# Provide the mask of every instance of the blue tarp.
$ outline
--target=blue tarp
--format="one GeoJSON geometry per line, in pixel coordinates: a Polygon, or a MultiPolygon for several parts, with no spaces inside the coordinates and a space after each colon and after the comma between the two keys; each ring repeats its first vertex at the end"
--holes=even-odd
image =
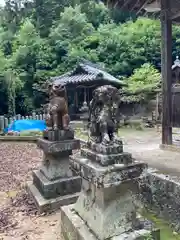
{"type": "Polygon", "coordinates": [[[35,129],[41,131],[45,130],[46,128],[46,126],[45,121],[41,120],[17,120],[13,121],[6,129],[4,129],[5,134],[6,133],[10,131],[14,131],[19,132],[31,130],[35,129]]]}

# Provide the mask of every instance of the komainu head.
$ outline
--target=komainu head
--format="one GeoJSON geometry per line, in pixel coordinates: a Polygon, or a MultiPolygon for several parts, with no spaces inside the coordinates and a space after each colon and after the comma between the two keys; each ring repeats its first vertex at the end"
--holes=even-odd
{"type": "Polygon", "coordinates": [[[62,97],[66,98],[66,89],[65,84],[61,83],[59,83],[55,81],[56,82],[49,83],[48,88],[48,92],[50,97],[62,97]]]}
{"type": "Polygon", "coordinates": [[[93,98],[96,99],[97,102],[101,102],[105,104],[108,104],[119,103],[120,99],[120,94],[118,89],[117,88],[110,85],[106,85],[99,87],[94,90],[93,93],[93,98]]]}

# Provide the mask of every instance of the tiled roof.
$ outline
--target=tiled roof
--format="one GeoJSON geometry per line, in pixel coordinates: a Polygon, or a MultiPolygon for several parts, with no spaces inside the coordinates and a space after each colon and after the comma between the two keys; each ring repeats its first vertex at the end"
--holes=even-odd
{"type": "Polygon", "coordinates": [[[54,77],[51,78],[51,81],[55,81],[62,82],[65,84],[74,84],[87,82],[94,81],[101,79],[109,81],[111,83],[115,83],[121,85],[123,85],[123,82],[105,71],[96,67],[87,64],[81,63],[76,67],[74,71],[72,71],[60,76],[54,77]]]}
{"type": "Polygon", "coordinates": [[[103,70],[90,66],[91,65],[80,64],[81,67],[86,71],[97,76],[102,76],[103,78],[103,79],[116,82],[117,82],[121,81],[110,74],[103,70]]]}
{"type": "Polygon", "coordinates": [[[96,79],[96,75],[92,74],[76,74],[78,75],[62,76],[64,77],[58,76],[60,77],[50,78],[54,81],[62,82],[66,84],[80,83],[81,81],[81,83],[95,80],[96,79]]]}

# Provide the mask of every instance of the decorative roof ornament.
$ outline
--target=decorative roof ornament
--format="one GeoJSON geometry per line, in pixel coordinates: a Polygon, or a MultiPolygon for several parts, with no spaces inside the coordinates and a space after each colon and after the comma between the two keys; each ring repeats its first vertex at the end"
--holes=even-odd
{"type": "Polygon", "coordinates": [[[146,10],[144,11],[151,12],[159,12],[161,9],[161,5],[159,0],[154,0],[156,1],[152,1],[151,3],[146,4],[144,8],[146,10]]]}
{"type": "Polygon", "coordinates": [[[172,66],[172,70],[176,68],[177,67],[179,67],[180,69],[180,61],[179,56],[176,56],[176,60],[174,61],[174,65],[172,66]]]}

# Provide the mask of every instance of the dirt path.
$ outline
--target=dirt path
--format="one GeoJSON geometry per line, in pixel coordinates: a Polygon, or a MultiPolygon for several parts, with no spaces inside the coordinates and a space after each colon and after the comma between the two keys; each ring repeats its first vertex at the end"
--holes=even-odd
{"type": "MultiPolygon", "coordinates": [[[[156,168],[161,172],[165,174],[175,175],[176,176],[180,176],[180,152],[165,151],[160,149],[159,146],[161,142],[161,133],[158,132],[154,130],[140,131],[132,131],[128,130],[124,132],[122,132],[123,139],[125,144],[124,145],[124,150],[128,152],[131,152],[133,156],[136,160],[141,161],[146,163],[150,166],[148,167],[156,168]]],[[[179,138],[179,134],[178,136],[177,134],[173,136],[175,139],[179,138]]]]}

